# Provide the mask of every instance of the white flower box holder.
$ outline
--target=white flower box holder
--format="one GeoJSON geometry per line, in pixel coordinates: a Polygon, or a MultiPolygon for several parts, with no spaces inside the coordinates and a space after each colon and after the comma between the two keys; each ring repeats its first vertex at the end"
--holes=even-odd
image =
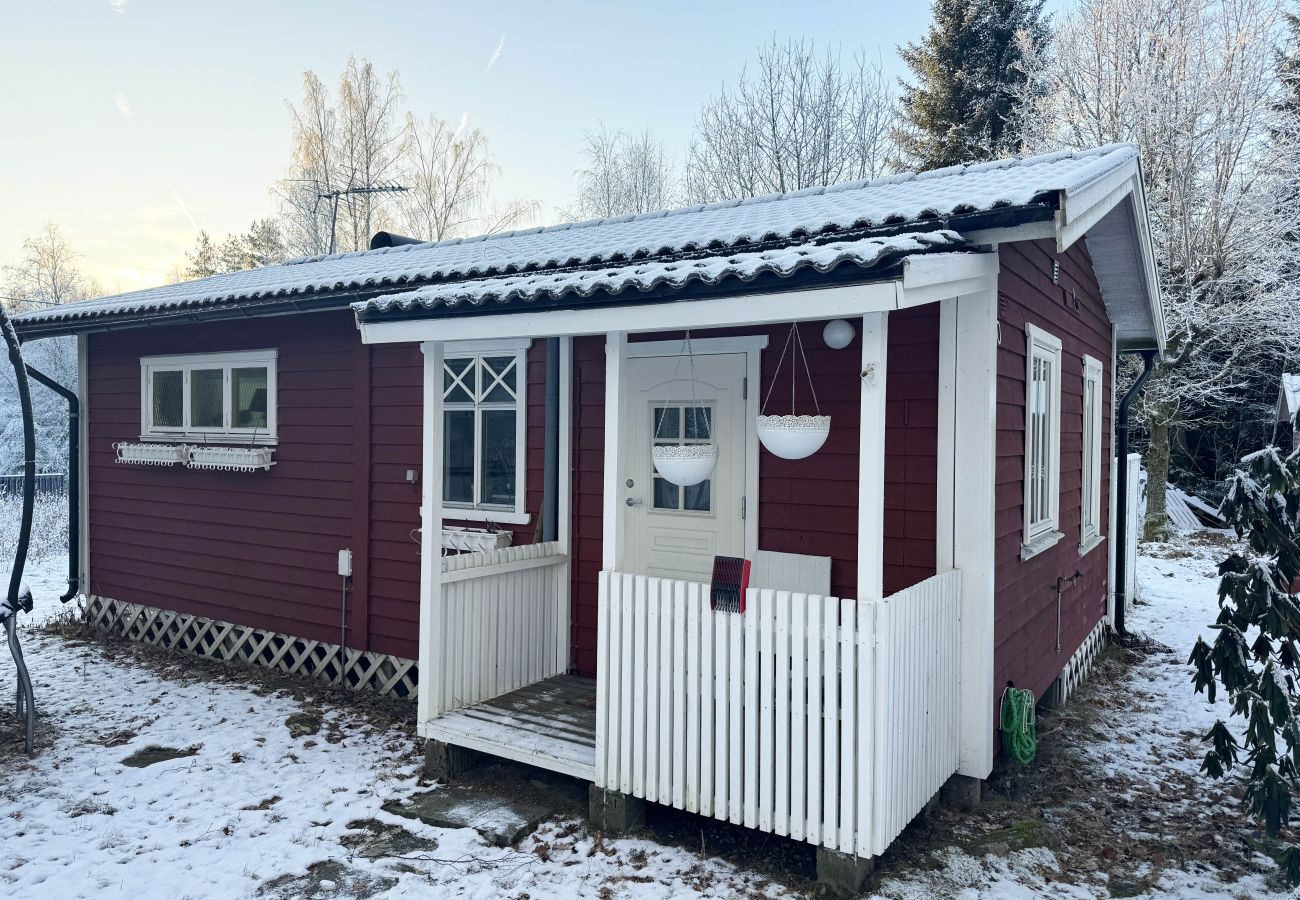
{"type": "Polygon", "coordinates": [[[185,463],[189,455],[189,448],[185,445],[122,442],[111,445],[116,450],[118,463],[142,465],[165,466],[185,463]]]}
{"type": "Polygon", "coordinates": [[[195,469],[240,472],[249,472],[261,470],[269,470],[274,463],[273,458],[273,448],[235,447],[191,447],[189,453],[188,466],[195,469]]]}
{"type": "Polygon", "coordinates": [[[757,434],[764,447],[773,454],[784,459],[797,460],[809,457],[823,446],[829,434],[831,417],[820,415],[760,415],[757,419],[757,434]]]}
{"type": "Polygon", "coordinates": [[[697,484],[708,478],[715,468],[718,458],[718,446],[712,442],[705,444],[656,446],[652,448],[652,458],[654,467],[664,479],[674,484],[685,487],[697,484]]]}
{"type": "Polygon", "coordinates": [[[486,529],[444,525],[442,531],[442,545],[444,549],[465,552],[475,552],[499,549],[511,546],[513,535],[510,531],[491,531],[486,529]]]}

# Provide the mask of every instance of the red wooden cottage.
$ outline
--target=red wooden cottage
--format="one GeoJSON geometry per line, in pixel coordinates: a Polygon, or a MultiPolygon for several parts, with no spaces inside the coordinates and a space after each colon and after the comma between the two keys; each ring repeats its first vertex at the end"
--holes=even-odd
{"type": "Polygon", "coordinates": [[[16,323],[24,340],[77,335],[85,406],[81,583],[91,621],[143,640],[415,697],[420,731],[438,749],[469,748],[591,779],[600,798],[662,802],[863,859],[879,855],[950,777],[986,778],[994,760],[998,698],[1008,681],[1042,696],[1069,689],[1095,653],[1108,617],[1112,415],[1116,353],[1162,347],[1162,321],[1136,150],[1114,146],[432,245],[379,236],[379,249],[304,260],[29,313],[16,323]],[[751,561],[742,611],[713,583],[715,556],[751,561]]]}

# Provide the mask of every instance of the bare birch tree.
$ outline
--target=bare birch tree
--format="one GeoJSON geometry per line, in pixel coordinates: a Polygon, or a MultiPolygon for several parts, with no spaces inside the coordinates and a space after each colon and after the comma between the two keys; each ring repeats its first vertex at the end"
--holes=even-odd
{"type": "Polygon", "coordinates": [[[380,75],[369,61],[351,57],[340,76],[337,100],[314,71],[304,73],[302,105],[290,105],[293,145],[289,171],[274,189],[280,205],[284,247],[293,255],[314,255],[329,252],[332,230],[336,251],[364,250],[375,231],[393,227],[423,238],[438,239],[476,233],[493,233],[519,224],[537,212],[537,202],[517,199],[497,206],[491,203],[490,190],[499,170],[489,151],[487,137],[477,129],[463,135],[435,115],[423,120],[400,110],[402,95],[397,71],[380,75]],[[372,188],[396,182],[409,189],[406,193],[346,193],[336,200],[320,197],[352,188],[372,188]]]}
{"type": "Polygon", "coordinates": [[[403,132],[398,124],[398,105],[401,99],[400,81],[395,71],[381,77],[369,61],[350,57],[340,77],[337,101],[333,100],[326,85],[313,71],[304,73],[302,107],[291,106],[293,148],[288,175],[277,187],[288,247],[302,255],[328,252],[332,229],[337,251],[365,249],[372,233],[386,224],[390,202],[386,194],[354,194],[338,197],[336,217],[333,199],[321,200],[321,195],[345,189],[376,187],[394,175],[403,132]]]}
{"type": "Polygon", "coordinates": [[[48,221],[35,236],[24,240],[21,259],[16,264],[3,266],[6,305],[13,313],[40,307],[54,306],[67,302],[84,299],[98,292],[98,287],[81,272],[76,256],[57,224],[48,221]]]}
{"type": "Polygon", "coordinates": [[[888,160],[895,156],[894,135],[897,104],[880,62],[858,57],[851,66],[844,65],[838,53],[818,53],[812,41],[793,41],[775,42],[760,50],[753,74],[746,68],[733,88],[724,86],[718,96],[705,104],[698,115],[686,165],[686,192],[690,202],[703,202],[802,189],[807,187],[879,176],[887,171],[888,160]]]}
{"type": "Polygon", "coordinates": [[[575,220],[601,218],[654,211],[670,207],[677,201],[680,191],[675,167],[663,144],[648,130],[633,134],[620,130],[610,130],[602,123],[596,130],[586,133],[584,151],[585,167],[577,172],[577,195],[571,207],[565,211],[566,217],[575,220]]]}
{"type": "Polygon", "coordinates": [[[492,183],[501,170],[491,155],[487,137],[477,127],[465,134],[433,114],[423,121],[408,113],[404,142],[399,164],[399,177],[408,191],[397,196],[397,220],[403,233],[434,241],[474,234],[494,233],[521,224],[535,213],[537,205],[535,201],[514,201],[499,207],[489,206],[492,183]]]}
{"type": "Polygon", "coordinates": [[[1272,174],[1293,152],[1287,141],[1274,139],[1278,82],[1274,69],[1280,10],[1275,0],[1084,0],[1057,23],[1052,59],[1044,67],[1048,93],[1028,101],[1037,129],[1025,138],[1043,149],[1131,142],[1140,148],[1165,303],[1169,347],[1147,388],[1142,406],[1151,440],[1146,459],[1151,479],[1146,535],[1154,538],[1165,529],[1164,485],[1169,471],[1170,430],[1205,421],[1230,403],[1255,355],[1269,344],[1293,349],[1300,345],[1300,316],[1296,316],[1295,291],[1269,278],[1268,253],[1292,227],[1300,208],[1277,193],[1272,174]]]}

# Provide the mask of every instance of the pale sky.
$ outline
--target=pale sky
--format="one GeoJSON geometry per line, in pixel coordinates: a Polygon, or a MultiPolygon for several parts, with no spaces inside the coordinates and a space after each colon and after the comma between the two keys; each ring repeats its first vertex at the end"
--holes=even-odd
{"type": "Polygon", "coordinates": [[[581,165],[582,132],[602,122],[613,128],[652,129],[679,158],[687,144],[695,112],[772,37],[808,37],[844,51],[880,54],[889,72],[903,74],[894,47],[921,36],[930,21],[926,0],[860,0],[842,3],[793,2],[513,3],[365,2],[192,2],[188,0],[0,0],[0,265],[17,260],[23,240],[48,220],[59,224],[88,272],[108,294],[163,283],[203,228],[219,238],[275,211],[268,189],[283,173],[289,153],[288,101],[299,101],[302,71],[312,68],[332,87],[349,53],[371,59],[380,71],[399,70],[407,109],[457,122],[462,115],[486,133],[502,170],[495,196],[542,199],[545,222],[571,200],[574,170],[581,165]]]}

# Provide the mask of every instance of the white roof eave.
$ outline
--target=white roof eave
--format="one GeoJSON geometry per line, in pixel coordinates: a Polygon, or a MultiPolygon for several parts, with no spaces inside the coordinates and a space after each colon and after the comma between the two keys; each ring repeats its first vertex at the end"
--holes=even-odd
{"type": "Polygon", "coordinates": [[[1104,173],[1090,183],[1062,194],[1056,218],[1056,238],[1058,252],[1062,252],[1086,235],[1113,210],[1127,199],[1131,200],[1137,249],[1141,268],[1141,280],[1145,288],[1146,312],[1151,321],[1152,337],[1157,349],[1163,353],[1166,337],[1162,297],[1148,215],[1139,158],[1135,156],[1122,165],[1104,173]]]}

